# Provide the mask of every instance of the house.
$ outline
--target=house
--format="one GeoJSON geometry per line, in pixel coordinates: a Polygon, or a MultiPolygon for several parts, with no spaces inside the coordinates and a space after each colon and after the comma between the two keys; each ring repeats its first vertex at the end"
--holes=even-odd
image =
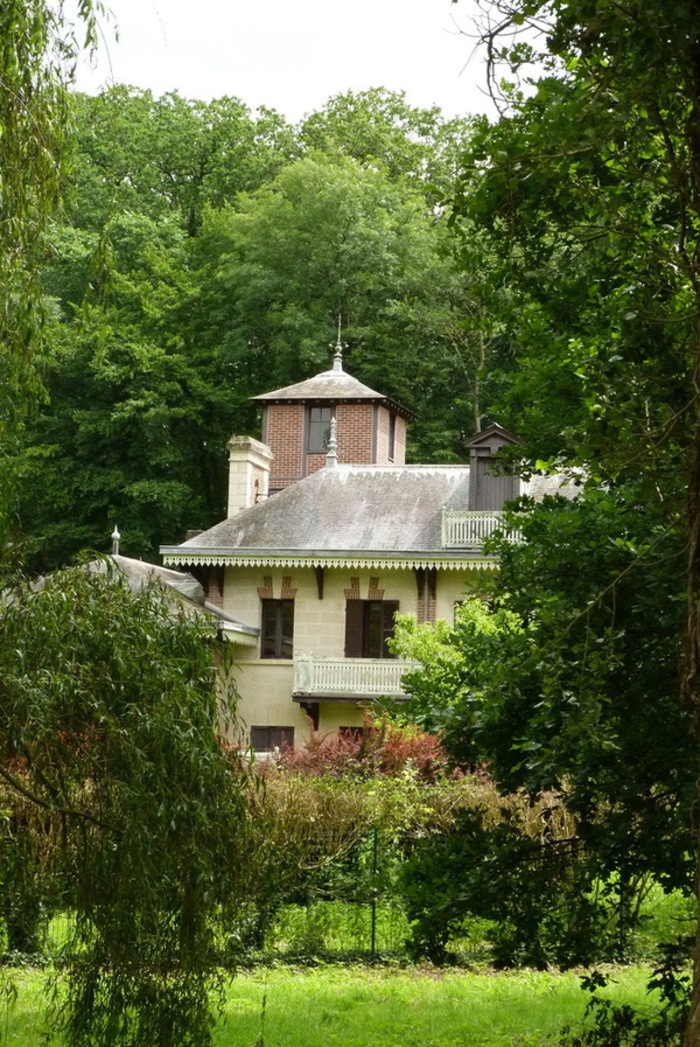
{"type": "Polygon", "coordinates": [[[361,725],[363,706],[380,696],[399,696],[406,664],[392,657],[387,645],[396,612],[415,614],[418,621],[453,620],[455,605],[481,588],[485,571],[493,570],[496,561],[483,553],[483,540],[500,525],[503,502],[526,490],[519,478],[494,469],[494,455],[518,438],[493,424],[468,442],[469,463],[454,465],[405,465],[406,428],[413,415],[405,407],[362,384],[344,370],[339,345],[331,368],[307,380],[254,398],[262,409],[262,441],[234,435],[229,442],[229,499],[227,519],[204,532],[192,534],[181,545],[161,547],[164,563],[192,573],[202,584],[208,601],[249,631],[228,634],[236,649],[242,742],[261,752],[285,743],[302,745],[313,728],[325,732],[356,730],[361,725]]]}

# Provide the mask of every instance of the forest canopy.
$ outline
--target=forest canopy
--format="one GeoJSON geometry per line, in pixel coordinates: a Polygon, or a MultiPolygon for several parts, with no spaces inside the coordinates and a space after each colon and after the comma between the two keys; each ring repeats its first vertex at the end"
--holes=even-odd
{"type": "Polygon", "coordinates": [[[15,467],[21,479],[20,520],[31,568],[46,570],[65,562],[81,548],[101,548],[118,520],[129,555],[153,557],[162,541],[178,541],[189,528],[210,526],[225,514],[225,444],[232,432],[256,433],[258,420],[248,398],[326,368],[340,321],[348,369],[417,412],[409,453],[413,460],[460,460],[462,436],[480,426],[498,367],[507,367],[511,351],[495,306],[499,303],[497,264],[476,236],[473,265],[456,264],[447,200],[454,191],[462,154],[476,127],[473,118],[445,120],[437,109],[415,109],[400,95],[381,89],[338,95],[295,127],[267,108],[252,113],[235,97],[204,103],[117,85],[96,97],[72,96],[73,159],[62,185],[62,203],[49,229],[41,275],[48,328],[40,361],[46,399],[31,421],[15,467]]]}

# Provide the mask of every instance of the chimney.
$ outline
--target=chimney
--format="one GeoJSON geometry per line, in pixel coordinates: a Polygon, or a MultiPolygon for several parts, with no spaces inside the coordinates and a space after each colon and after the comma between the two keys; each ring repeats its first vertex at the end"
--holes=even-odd
{"type": "Polygon", "coordinates": [[[234,516],[239,512],[267,498],[269,481],[270,465],[273,458],[272,452],[268,446],[253,438],[245,436],[232,436],[227,445],[229,452],[229,474],[228,517],[234,516]]]}

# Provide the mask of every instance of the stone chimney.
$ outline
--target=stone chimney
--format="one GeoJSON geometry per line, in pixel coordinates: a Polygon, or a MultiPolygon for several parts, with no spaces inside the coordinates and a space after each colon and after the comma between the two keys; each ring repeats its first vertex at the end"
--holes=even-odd
{"type": "Polygon", "coordinates": [[[228,517],[234,516],[239,512],[266,499],[268,494],[270,464],[274,455],[268,446],[253,438],[245,436],[232,436],[227,445],[229,452],[229,476],[228,517]]]}

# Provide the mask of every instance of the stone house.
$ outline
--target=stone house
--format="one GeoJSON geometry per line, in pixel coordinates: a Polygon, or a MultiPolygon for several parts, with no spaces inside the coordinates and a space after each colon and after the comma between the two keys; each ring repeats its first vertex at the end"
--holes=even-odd
{"type": "Polygon", "coordinates": [[[482,553],[483,540],[499,525],[503,502],[526,489],[518,478],[495,471],[493,457],[516,437],[494,424],[468,442],[469,463],[454,465],[405,465],[406,427],[412,412],[345,373],[339,347],[332,368],[300,383],[255,397],[262,410],[262,441],[235,435],[229,442],[229,498],[227,518],[207,531],[190,536],[182,545],[161,547],[165,564],[191,573],[203,584],[206,599],[242,627],[227,634],[236,648],[241,738],[235,739],[262,752],[283,744],[304,744],[312,729],[327,732],[356,730],[362,723],[362,708],[380,695],[400,696],[404,663],[392,657],[387,645],[396,612],[414,614],[419,621],[453,620],[455,605],[480,588],[483,572],[494,569],[495,561],[482,553]]]}

